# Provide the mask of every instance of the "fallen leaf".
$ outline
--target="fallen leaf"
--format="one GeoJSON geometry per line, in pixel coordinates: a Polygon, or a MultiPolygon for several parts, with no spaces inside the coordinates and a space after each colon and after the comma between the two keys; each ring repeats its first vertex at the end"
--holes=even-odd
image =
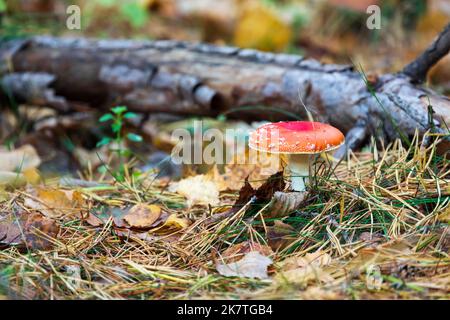
{"type": "Polygon", "coordinates": [[[268,266],[273,263],[271,259],[261,254],[257,251],[251,251],[238,261],[227,264],[217,264],[216,267],[217,271],[223,276],[230,277],[240,277],[251,278],[268,279],[269,277],[267,272],[268,266]]]}
{"type": "Polygon", "coordinates": [[[39,172],[36,168],[29,168],[25,170],[22,173],[28,183],[34,185],[38,184],[41,179],[39,172]]]}
{"type": "Polygon", "coordinates": [[[24,145],[12,151],[0,150],[0,167],[3,171],[7,171],[20,172],[31,168],[35,168],[40,165],[41,161],[34,147],[30,145],[24,145]]]}
{"type": "Polygon", "coordinates": [[[270,200],[275,193],[280,190],[284,189],[285,185],[283,178],[283,172],[279,172],[272,175],[256,190],[254,189],[248,181],[247,177],[243,186],[240,190],[238,199],[235,202],[230,210],[212,216],[205,222],[208,224],[214,223],[221,220],[225,219],[240,210],[244,206],[253,198],[254,198],[253,204],[261,204],[270,200]]]}
{"type": "Polygon", "coordinates": [[[111,207],[105,206],[101,206],[99,207],[95,207],[90,210],[85,220],[89,224],[96,227],[106,224],[109,219],[112,218],[115,225],[120,228],[125,228],[129,225],[124,221],[124,217],[128,212],[130,208],[111,207]]]}
{"type": "Polygon", "coordinates": [[[273,195],[268,206],[264,211],[263,215],[268,218],[276,218],[288,216],[302,204],[307,194],[306,192],[286,192],[276,191],[273,195]]]}
{"type": "Polygon", "coordinates": [[[450,222],[450,206],[443,210],[443,212],[442,213],[438,215],[438,220],[443,222],[448,223],[450,222]]]}
{"type": "Polygon", "coordinates": [[[11,245],[26,246],[30,249],[43,250],[49,250],[53,245],[50,239],[56,237],[59,231],[59,228],[54,220],[44,217],[38,213],[29,214],[25,212],[14,214],[11,213],[0,218],[0,243],[6,245],[11,245]]]}
{"type": "Polygon", "coordinates": [[[24,205],[29,208],[37,210],[46,216],[52,218],[57,218],[62,216],[66,216],[79,213],[85,208],[85,202],[80,192],[78,191],[71,191],[55,189],[37,189],[35,199],[29,198],[27,197],[24,202],[24,205]]]}
{"type": "Polygon", "coordinates": [[[271,200],[275,193],[275,192],[284,190],[285,186],[285,184],[282,171],[280,171],[272,175],[257,189],[255,194],[258,200],[260,201],[267,202],[271,200]]]}
{"type": "Polygon", "coordinates": [[[53,245],[51,238],[56,238],[59,231],[59,227],[54,220],[43,216],[37,213],[33,213],[29,215],[24,227],[26,243],[29,248],[40,250],[49,250],[53,245]]]}
{"type": "Polygon", "coordinates": [[[291,31],[288,25],[282,21],[274,11],[259,4],[252,4],[242,8],[242,12],[235,30],[234,39],[234,44],[240,47],[246,47],[269,51],[282,51],[289,42],[291,35],[291,31]]]}
{"type": "Polygon", "coordinates": [[[240,210],[243,206],[249,202],[251,198],[255,195],[255,191],[248,181],[247,177],[243,186],[240,190],[238,199],[235,202],[232,207],[227,214],[231,215],[235,213],[240,210]]]}
{"type": "Polygon", "coordinates": [[[324,252],[319,250],[312,253],[308,253],[304,256],[300,257],[295,256],[286,259],[281,263],[283,270],[290,270],[298,268],[304,268],[309,266],[320,267],[326,266],[330,264],[332,260],[330,255],[324,252]]]}
{"type": "Polygon", "coordinates": [[[230,263],[235,262],[241,259],[248,253],[252,251],[256,251],[260,253],[265,256],[270,256],[273,252],[270,247],[254,242],[249,241],[245,241],[238,244],[233,245],[228,248],[222,253],[220,258],[223,263],[230,263]]]}
{"type": "Polygon", "coordinates": [[[379,243],[383,241],[383,237],[381,234],[377,233],[366,232],[362,232],[359,237],[359,240],[366,242],[369,246],[376,247],[379,243]]]}
{"type": "Polygon", "coordinates": [[[178,182],[172,183],[169,187],[169,191],[177,193],[183,196],[187,199],[187,205],[190,207],[197,204],[209,205],[214,206],[219,204],[219,189],[217,185],[211,178],[204,175],[199,175],[191,177],[182,180],[178,182]]]}
{"type": "Polygon", "coordinates": [[[330,255],[321,251],[315,251],[317,252],[307,254],[303,257],[292,257],[285,260],[280,264],[282,267],[280,271],[275,278],[278,282],[299,283],[303,284],[311,280],[318,280],[322,282],[329,282],[335,279],[327,272],[322,268],[329,265],[332,260],[330,255]]]}
{"type": "Polygon", "coordinates": [[[86,219],[85,220],[88,224],[94,227],[98,227],[104,225],[105,221],[97,216],[98,215],[92,214],[90,211],[86,219]]]}
{"type": "Polygon", "coordinates": [[[141,228],[145,228],[152,227],[153,223],[157,221],[161,214],[161,208],[156,205],[136,204],[138,205],[133,206],[123,218],[131,227],[141,228]]]}
{"type": "Polygon", "coordinates": [[[188,219],[184,218],[180,218],[175,215],[177,214],[171,214],[163,224],[163,225],[155,229],[150,230],[150,232],[160,234],[170,234],[186,228],[190,225],[190,221],[188,219]]]}
{"type": "Polygon", "coordinates": [[[0,185],[3,186],[7,186],[18,187],[22,186],[26,184],[26,179],[24,175],[20,173],[13,172],[7,171],[0,171],[0,185]]]}
{"type": "Polygon", "coordinates": [[[275,220],[273,226],[268,226],[266,235],[269,246],[274,250],[281,250],[287,247],[296,240],[295,233],[295,229],[290,225],[283,222],[279,220],[275,220]]]}
{"type": "Polygon", "coordinates": [[[73,288],[77,290],[78,289],[81,287],[81,279],[82,281],[81,274],[81,269],[80,265],[72,264],[74,265],[67,265],[66,268],[66,272],[68,279],[69,277],[69,282],[73,287],[73,288]]]}
{"type": "Polygon", "coordinates": [[[9,193],[6,191],[0,186],[0,203],[1,203],[8,200],[9,199],[10,199],[9,193]]]}
{"type": "Polygon", "coordinates": [[[256,189],[260,187],[271,176],[282,170],[281,163],[279,155],[264,153],[258,153],[256,156],[247,148],[236,154],[233,158],[230,163],[225,166],[224,173],[221,177],[224,185],[230,190],[240,190],[245,183],[245,179],[249,180],[252,187],[256,189]]]}
{"type": "Polygon", "coordinates": [[[19,220],[20,216],[18,217],[12,214],[0,217],[0,243],[4,245],[18,245],[23,242],[23,235],[21,229],[21,221],[19,220]]]}
{"type": "Polygon", "coordinates": [[[153,242],[157,241],[170,242],[175,241],[179,238],[175,235],[154,235],[147,231],[145,232],[137,232],[130,229],[116,229],[115,232],[119,237],[125,240],[132,240],[137,239],[142,240],[148,242],[153,242]]]}

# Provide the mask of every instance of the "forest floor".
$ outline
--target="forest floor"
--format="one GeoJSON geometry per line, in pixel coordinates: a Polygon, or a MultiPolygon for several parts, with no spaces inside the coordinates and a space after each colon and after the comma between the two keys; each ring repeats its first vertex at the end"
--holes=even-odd
{"type": "MultiPolygon", "coordinates": [[[[0,291],[0,299],[420,299],[450,299],[450,160],[436,151],[440,137],[434,135],[389,143],[373,139],[368,145],[337,163],[323,156],[317,158],[315,176],[306,195],[288,195],[280,201],[276,193],[289,191],[289,183],[279,172],[278,162],[266,158],[259,164],[228,164],[220,166],[169,166],[162,175],[157,173],[173,147],[169,138],[172,129],[190,127],[179,117],[145,122],[141,129],[137,123],[143,119],[128,119],[120,128],[131,140],[107,138],[113,128],[99,120],[99,115],[82,112],[62,115],[48,108],[20,105],[11,102],[0,111],[0,291]],[[128,154],[118,158],[117,147],[128,154]],[[154,153],[161,155],[150,161],[149,156],[154,153]]],[[[63,23],[52,14],[47,24],[42,23],[43,14],[17,13],[3,16],[2,34],[13,38],[33,34],[51,34],[87,37],[190,40],[301,54],[328,63],[356,63],[376,75],[398,71],[421,52],[448,22],[448,13],[432,8],[423,13],[401,10],[395,3],[380,32],[365,30],[366,13],[334,9],[324,4],[308,8],[314,1],[297,0],[276,2],[263,0],[264,7],[248,7],[195,6],[195,1],[142,1],[146,6],[134,6],[126,1],[86,1],[82,0],[83,30],[68,31],[63,23]],[[418,15],[415,29],[408,24],[413,21],[411,12],[418,15]],[[264,32],[254,34],[246,29],[247,25],[264,32]]],[[[448,55],[431,71],[427,84],[441,94],[450,94],[448,55]]],[[[203,119],[222,131],[229,127],[252,128],[252,124],[226,119],[203,119]]],[[[219,1],[232,6],[234,1],[219,1]]]]}
{"type": "MultiPolygon", "coordinates": [[[[87,181],[50,179],[26,186],[2,190],[0,236],[4,248],[0,252],[1,285],[4,297],[56,299],[218,299],[448,299],[450,286],[449,232],[450,206],[450,161],[436,155],[436,140],[427,147],[416,138],[406,149],[399,140],[379,151],[375,148],[351,155],[332,170],[321,165],[314,184],[299,208],[290,212],[274,211],[266,199],[251,197],[259,194],[250,184],[244,183],[245,178],[255,167],[244,165],[228,165],[223,175],[215,169],[203,175],[194,175],[168,187],[168,180],[146,175],[125,177],[123,181],[105,179],[87,186],[87,181]]],[[[286,187],[279,175],[274,175],[263,183],[255,181],[267,196],[286,187]]]]}

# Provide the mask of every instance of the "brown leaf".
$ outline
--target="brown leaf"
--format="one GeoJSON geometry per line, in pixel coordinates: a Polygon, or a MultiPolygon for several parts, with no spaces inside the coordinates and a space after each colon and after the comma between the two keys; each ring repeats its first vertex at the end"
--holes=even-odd
{"type": "Polygon", "coordinates": [[[274,250],[281,250],[287,247],[296,240],[295,233],[295,229],[291,226],[279,220],[275,220],[273,226],[268,226],[266,235],[268,242],[269,246],[274,250]]]}
{"type": "Polygon", "coordinates": [[[9,214],[0,218],[0,243],[6,245],[17,245],[21,243],[23,239],[21,229],[20,222],[19,218],[14,216],[13,214],[9,214]]]}
{"type": "Polygon", "coordinates": [[[248,178],[246,178],[243,187],[240,189],[238,198],[228,213],[230,215],[234,214],[235,213],[240,210],[243,206],[249,202],[251,198],[255,195],[255,191],[248,181],[248,178]]]}
{"type": "Polygon", "coordinates": [[[111,218],[112,218],[115,227],[124,229],[133,228],[155,228],[162,225],[166,221],[169,216],[168,212],[162,211],[159,216],[151,225],[144,227],[140,227],[132,226],[124,219],[130,212],[133,207],[127,207],[123,208],[117,207],[96,207],[91,210],[87,216],[85,220],[87,223],[95,227],[103,225],[111,218]]]}
{"type": "Polygon", "coordinates": [[[104,224],[104,221],[95,215],[91,213],[89,213],[85,221],[89,224],[94,227],[98,227],[104,224]]]}
{"type": "Polygon", "coordinates": [[[286,192],[276,191],[273,196],[268,207],[264,211],[264,216],[270,218],[274,218],[288,216],[302,204],[307,194],[306,192],[286,192]]]}
{"type": "Polygon", "coordinates": [[[106,224],[109,219],[112,218],[115,226],[121,228],[126,228],[130,226],[122,219],[128,212],[130,208],[110,207],[101,206],[99,207],[95,207],[90,210],[85,220],[89,225],[96,227],[106,224]]]}
{"type": "Polygon", "coordinates": [[[133,206],[123,218],[131,227],[142,228],[149,228],[157,221],[161,214],[161,208],[156,205],[136,204],[138,205],[133,206]]]}
{"type": "Polygon", "coordinates": [[[327,253],[319,250],[312,253],[308,253],[304,256],[299,257],[295,256],[290,258],[288,258],[281,263],[283,270],[292,270],[298,268],[304,268],[309,266],[318,267],[328,266],[331,262],[331,256],[327,253]]]}
{"type": "Polygon", "coordinates": [[[267,179],[267,181],[256,190],[254,189],[248,181],[247,177],[243,186],[239,192],[239,196],[230,210],[211,217],[204,222],[208,224],[211,224],[229,217],[238,211],[249,202],[252,197],[255,197],[255,203],[267,202],[271,199],[275,192],[279,191],[284,189],[285,185],[283,178],[283,172],[279,172],[274,174],[267,179]]]}
{"type": "Polygon", "coordinates": [[[157,241],[170,242],[174,241],[178,239],[178,237],[174,235],[175,236],[169,235],[171,236],[161,235],[155,235],[149,234],[151,233],[147,231],[145,232],[139,232],[128,229],[122,230],[124,229],[116,229],[115,231],[117,235],[121,238],[125,240],[132,240],[137,239],[142,240],[148,242],[153,242],[157,241]]]}
{"type": "Polygon", "coordinates": [[[262,201],[266,202],[271,200],[276,191],[283,191],[285,187],[285,183],[283,177],[283,172],[281,171],[277,173],[276,173],[269,177],[265,183],[260,187],[257,190],[255,194],[258,200],[258,201],[262,201]]]}
{"type": "Polygon", "coordinates": [[[265,245],[262,245],[255,242],[245,241],[238,244],[231,246],[224,251],[220,256],[221,260],[226,263],[230,263],[235,262],[243,258],[245,254],[255,250],[265,256],[269,256],[273,254],[273,252],[271,248],[265,245]]]}
{"type": "Polygon", "coordinates": [[[24,227],[26,242],[28,247],[33,249],[42,250],[49,250],[53,245],[49,238],[55,238],[59,231],[59,227],[54,220],[45,217],[37,213],[33,213],[29,215],[24,227]]]}
{"type": "Polygon", "coordinates": [[[30,249],[43,250],[47,250],[52,247],[52,243],[49,238],[55,238],[59,231],[59,227],[54,220],[45,217],[38,213],[29,214],[25,212],[14,214],[11,213],[5,216],[1,217],[0,224],[0,243],[7,245],[27,246],[30,249]]]}

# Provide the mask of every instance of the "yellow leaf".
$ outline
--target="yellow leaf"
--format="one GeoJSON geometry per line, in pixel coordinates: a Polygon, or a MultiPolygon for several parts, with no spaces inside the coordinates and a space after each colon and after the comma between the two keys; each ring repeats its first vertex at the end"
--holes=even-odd
{"type": "Polygon", "coordinates": [[[268,51],[281,51],[286,47],[290,40],[291,36],[291,31],[288,25],[281,20],[273,11],[259,4],[251,4],[244,9],[236,27],[234,37],[234,44],[240,47],[248,47],[268,51]]]}
{"type": "Polygon", "coordinates": [[[190,221],[188,219],[184,218],[178,218],[175,214],[171,214],[167,219],[162,226],[157,228],[153,230],[150,231],[152,232],[162,234],[169,234],[186,228],[190,225],[190,221]]]}
{"type": "Polygon", "coordinates": [[[37,189],[35,199],[30,198],[26,198],[24,204],[28,207],[39,211],[46,216],[53,218],[79,213],[82,208],[85,204],[84,200],[79,192],[80,191],[70,191],[54,189],[37,189]]]}
{"type": "Polygon", "coordinates": [[[34,185],[39,183],[40,179],[39,171],[35,168],[30,168],[23,171],[23,174],[27,182],[34,185]]]}
{"type": "Polygon", "coordinates": [[[0,171],[0,185],[5,186],[19,187],[24,185],[26,184],[26,180],[24,175],[23,174],[9,171],[0,171]]]}
{"type": "Polygon", "coordinates": [[[438,220],[442,221],[443,222],[450,223],[450,206],[449,206],[438,216],[438,220]]]}

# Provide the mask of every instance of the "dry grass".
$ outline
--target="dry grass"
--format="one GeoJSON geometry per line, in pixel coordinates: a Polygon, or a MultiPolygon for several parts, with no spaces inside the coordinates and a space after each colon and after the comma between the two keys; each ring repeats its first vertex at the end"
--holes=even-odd
{"type": "MultiPolygon", "coordinates": [[[[32,299],[193,299],[237,298],[252,299],[383,299],[450,298],[450,260],[448,255],[449,243],[450,161],[436,155],[436,141],[425,147],[416,136],[410,148],[406,148],[398,141],[382,150],[352,154],[332,171],[323,172],[305,205],[282,220],[295,228],[295,240],[287,247],[272,256],[274,263],[269,272],[270,280],[221,277],[215,269],[215,257],[231,245],[246,240],[263,244],[267,241],[264,230],[274,219],[261,219],[262,208],[244,206],[230,218],[207,225],[203,222],[211,213],[207,206],[184,207],[184,198],[168,192],[155,182],[150,188],[141,188],[139,184],[113,185],[105,190],[83,189],[83,193],[93,206],[106,205],[117,205],[139,201],[156,201],[172,212],[190,219],[194,222],[186,229],[175,234],[155,237],[144,240],[132,236],[127,239],[117,237],[111,219],[104,226],[95,228],[78,219],[59,219],[61,230],[51,251],[20,250],[14,246],[0,250],[0,267],[5,296],[32,299]],[[283,261],[290,257],[301,257],[318,250],[333,257],[330,263],[317,269],[317,275],[292,281],[282,277],[283,261]],[[383,276],[381,287],[373,289],[367,287],[366,270],[372,265],[377,265],[383,276]],[[66,271],[72,265],[82,273],[80,279],[66,271]]],[[[11,194],[11,200],[1,204],[1,211],[9,211],[12,205],[23,204],[23,193],[16,191],[11,194]]],[[[224,203],[231,203],[235,195],[225,192],[221,197],[224,203]]]]}

